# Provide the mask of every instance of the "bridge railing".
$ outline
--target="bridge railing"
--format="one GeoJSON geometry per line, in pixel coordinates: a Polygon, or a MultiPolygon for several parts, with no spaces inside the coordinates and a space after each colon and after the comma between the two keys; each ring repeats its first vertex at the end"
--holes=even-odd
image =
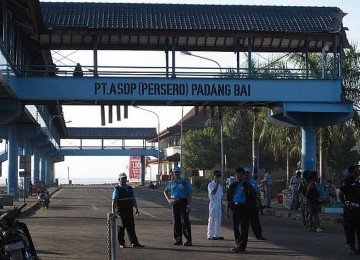
{"type": "Polygon", "coordinates": [[[318,70],[306,71],[305,69],[289,68],[275,68],[259,67],[250,69],[246,68],[225,68],[227,69],[216,67],[176,67],[173,71],[171,67],[163,67],[127,66],[100,66],[96,67],[90,66],[82,66],[80,71],[75,69],[75,66],[43,66],[37,65],[35,66],[17,66],[18,75],[26,77],[29,76],[51,76],[72,77],[74,76],[91,77],[155,77],[202,78],[232,78],[287,79],[327,79],[334,78],[333,70],[329,69],[319,68],[318,70]]]}
{"type": "Polygon", "coordinates": [[[105,150],[109,149],[116,150],[116,149],[123,150],[134,149],[149,150],[153,150],[156,148],[153,146],[110,146],[112,145],[106,146],[100,146],[102,145],[95,146],[97,145],[89,146],[79,146],[76,145],[72,146],[60,146],[60,149],[63,150],[76,150],[74,149],[81,150],[105,150]]]}

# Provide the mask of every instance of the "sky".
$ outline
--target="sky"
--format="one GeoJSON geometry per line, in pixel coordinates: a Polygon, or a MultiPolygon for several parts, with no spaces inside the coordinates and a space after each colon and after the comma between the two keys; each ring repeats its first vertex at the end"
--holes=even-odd
{"type": "MultiPolygon", "coordinates": [[[[343,12],[347,13],[343,20],[344,26],[349,28],[347,35],[350,43],[354,43],[359,41],[359,36],[360,20],[358,16],[360,12],[360,1],[356,0],[348,0],[344,1],[334,0],[314,0],[310,1],[306,0],[292,0],[288,1],[284,0],[254,0],[250,1],[240,0],[233,1],[225,0],[198,0],[194,1],[184,0],[164,0],[160,1],[152,0],[138,0],[118,1],[115,0],[103,1],[98,0],[72,1],[63,0],[59,1],[49,0],[45,2],[113,2],[136,3],[157,3],[190,4],[253,5],[271,5],[294,6],[318,6],[339,7],[343,12]]],[[[66,157],[64,162],[55,164],[55,177],[60,179],[60,181],[65,181],[68,177],[68,168],[70,179],[100,179],[108,180],[113,179],[116,181],[118,174],[123,171],[127,173],[128,157],[102,157],[66,157]]],[[[143,66],[164,66],[164,53],[146,52],[119,52],[107,51],[99,53],[99,65],[129,65],[137,65],[140,59],[143,66]]],[[[66,125],[69,127],[100,127],[100,107],[78,106],[63,106],[65,121],[72,121],[66,125]]],[[[158,123],[154,114],[131,107],[129,107],[129,118],[111,124],[107,123],[105,127],[157,127],[158,123]]],[[[154,107],[143,107],[153,111],[159,115],[160,121],[160,131],[175,124],[181,119],[182,111],[182,107],[154,107]]],[[[68,55],[68,59],[61,60],[70,65],[79,62],[84,66],[92,64],[92,52],[70,51],[62,52],[63,55],[68,55]]],[[[226,54],[222,53],[194,53],[214,60],[219,63],[222,68],[235,67],[236,61],[235,55],[230,53],[226,54]]],[[[209,61],[203,60],[195,57],[187,56],[177,53],[176,60],[177,66],[187,66],[191,65],[208,67],[217,65],[209,61]]],[[[7,172],[7,164],[3,162],[3,174],[7,172]]],[[[184,107],[184,115],[192,108],[190,107],[184,107]]],[[[64,145],[71,145],[67,141],[62,143],[64,145]]],[[[4,182],[4,176],[0,181],[4,182]]]]}

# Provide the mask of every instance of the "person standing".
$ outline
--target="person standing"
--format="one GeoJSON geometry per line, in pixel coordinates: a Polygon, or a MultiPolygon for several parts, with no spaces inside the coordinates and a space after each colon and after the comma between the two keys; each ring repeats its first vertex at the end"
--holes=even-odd
{"type": "Polygon", "coordinates": [[[172,207],[173,219],[173,224],[174,236],[175,240],[174,245],[182,245],[182,236],[184,236],[187,240],[183,245],[186,246],[192,246],[191,226],[189,218],[189,215],[191,208],[192,189],[189,181],[181,177],[181,170],[179,166],[175,166],[173,170],[174,174],[174,178],[169,182],[165,188],[164,193],[165,198],[172,207]]]}
{"type": "Polygon", "coordinates": [[[208,196],[210,201],[209,204],[209,216],[208,220],[207,239],[210,240],[222,240],[225,238],[220,236],[220,230],[222,215],[222,201],[223,191],[221,183],[221,172],[217,170],[213,174],[213,180],[208,185],[208,196]]]}
{"type": "Polygon", "coordinates": [[[300,184],[302,183],[301,172],[300,170],[296,170],[295,173],[295,175],[291,177],[290,182],[290,188],[292,196],[292,198],[291,209],[295,209],[294,210],[298,209],[300,205],[299,198],[299,191],[298,189],[300,184]]]}
{"type": "Polygon", "coordinates": [[[358,179],[360,174],[359,165],[355,164],[351,164],[348,168],[349,175],[343,181],[340,187],[339,198],[343,205],[344,211],[343,218],[343,222],[346,240],[350,247],[350,253],[356,255],[360,254],[360,197],[360,184],[358,179]],[[357,250],[355,246],[356,238],[357,238],[358,248],[357,250]]]}
{"type": "Polygon", "coordinates": [[[240,167],[236,169],[236,181],[232,183],[229,187],[227,194],[226,203],[226,208],[227,216],[231,215],[230,214],[230,208],[233,216],[233,225],[236,247],[231,250],[236,253],[241,253],[245,252],[248,240],[249,222],[249,205],[254,205],[256,202],[256,193],[254,189],[250,183],[245,180],[245,173],[244,169],[240,167]],[[241,232],[240,234],[239,225],[241,226],[241,232]]]}
{"type": "Polygon", "coordinates": [[[127,185],[127,175],[124,173],[120,173],[118,178],[119,184],[116,188],[115,186],[112,196],[112,213],[117,214],[117,218],[119,218],[120,225],[118,225],[118,239],[120,248],[126,248],[124,237],[125,237],[125,228],[132,247],[143,247],[145,246],[140,244],[136,235],[133,211],[134,206],[136,210],[136,217],[140,216],[133,190],[131,186],[127,185]]]}
{"type": "Polygon", "coordinates": [[[265,202],[266,208],[271,208],[271,204],[272,194],[272,183],[271,172],[270,168],[267,168],[265,172],[264,178],[265,188],[265,192],[266,200],[265,202]]]}
{"type": "MultiPolygon", "coordinates": [[[[262,234],[262,227],[260,222],[259,213],[259,206],[261,206],[262,205],[258,205],[257,200],[256,203],[252,205],[249,205],[249,220],[251,228],[255,236],[258,240],[266,240],[266,239],[262,234]]],[[[256,193],[257,198],[259,195],[260,190],[258,185],[256,181],[251,177],[251,173],[250,168],[246,167],[244,168],[245,174],[245,178],[253,187],[256,193]]]]}

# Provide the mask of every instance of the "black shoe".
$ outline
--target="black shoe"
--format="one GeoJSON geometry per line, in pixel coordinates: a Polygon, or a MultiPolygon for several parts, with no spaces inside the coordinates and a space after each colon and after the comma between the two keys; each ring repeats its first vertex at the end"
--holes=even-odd
{"type": "Polygon", "coordinates": [[[216,238],[214,237],[209,237],[206,239],[211,240],[216,240],[216,238]]]}
{"type": "Polygon", "coordinates": [[[224,237],[220,237],[222,236],[218,237],[214,237],[214,240],[224,240],[224,237]]]}
{"type": "Polygon", "coordinates": [[[245,252],[245,249],[240,247],[234,247],[236,248],[232,248],[231,251],[235,253],[241,253],[245,252]]]}
{"type": "Polygon", "coordinates": [[[125,244],[123,245],[120,244],[119,247],[122,248],[127,248],[125,244]]]}
{"type": "Polygon", "coordinates": [[[192,242],[191,241],[188,241],[182,245],[186,246],[192,246],[192,242]]]}
{"type": "Polygon", "coordinates": [[[258,239],[256,240],[266,240],[266,238],[262,236],[260,236],[256,238],[258,239]]]}
{"type": "Polygon", "coordinates": [[[350,254],[355,255],[359,255],[359,251],[357,250],[353,247],[351,247],[350,250],[350,254]]]}
{"type": "Polygon", "coordinates": [[[181,241],[177,241],[172,245],[182,245],[182,242],[181,241]]]}
{"type": "Polygon", "coordinates": [[[135,248],[142,248],[146,246],[139,244],[141,243],[136,243],[138,244],[132,244],[132,247],[135,248]]]}

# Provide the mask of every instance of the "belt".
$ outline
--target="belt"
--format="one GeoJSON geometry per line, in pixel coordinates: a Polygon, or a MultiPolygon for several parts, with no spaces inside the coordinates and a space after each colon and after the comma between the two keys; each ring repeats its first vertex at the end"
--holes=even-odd
{"type": "Polygon", "coordinates": [[[172,198],[172,200],[177,201],[182,200],[186,200],[188,198],[172,198]]]}

